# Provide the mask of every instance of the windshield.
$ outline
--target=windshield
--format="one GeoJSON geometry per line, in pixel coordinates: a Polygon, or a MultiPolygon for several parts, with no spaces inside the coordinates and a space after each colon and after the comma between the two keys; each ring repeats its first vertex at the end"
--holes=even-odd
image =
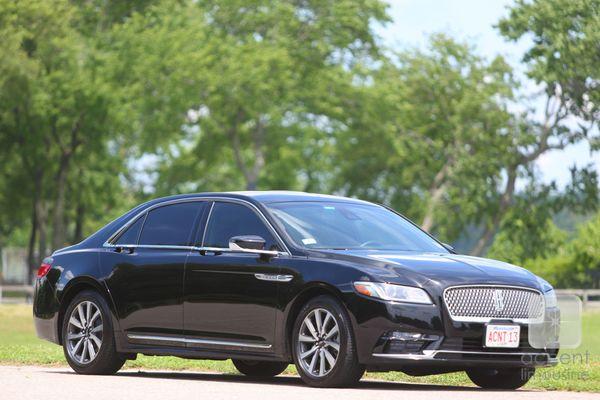
{"type": "Polygon", "coordinates": [[[445,248],[407,220],[383,207],[375,205],[338,202],[282,202],[268,204],[268,208],[294,242],[301,247],[317,249],[345,249],[384,250],[447,253],[445,248]]]}

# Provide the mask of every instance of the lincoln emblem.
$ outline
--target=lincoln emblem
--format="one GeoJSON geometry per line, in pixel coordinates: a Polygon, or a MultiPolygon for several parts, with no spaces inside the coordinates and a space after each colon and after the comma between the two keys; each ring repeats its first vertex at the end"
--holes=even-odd
{"type": "Polygon", "coordinates": [[[504,302],[503,295],[501,290],[494,290],[493,295],[493,299],[494,307],[497,312],[502,312],[504,308],[504,302]]]}

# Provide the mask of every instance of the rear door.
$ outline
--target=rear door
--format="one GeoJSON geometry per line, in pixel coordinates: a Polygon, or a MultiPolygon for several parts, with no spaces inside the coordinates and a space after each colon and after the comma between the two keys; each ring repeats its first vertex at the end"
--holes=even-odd
{"type": "Polygon", "coordinates": [[[186,201],[155,207],[137,218],[122,235],[116,239],[102,255],[102,265],[112,271],[106,282],[114,300],[121,328],[132,342],[155,342],[159,344],[183,344],[182,339],[174,343],[169,343],[168,337],[183,338],[183,296],[184,266],[191,249],[193,233],[206,203],[195,201],[186,201]]]}

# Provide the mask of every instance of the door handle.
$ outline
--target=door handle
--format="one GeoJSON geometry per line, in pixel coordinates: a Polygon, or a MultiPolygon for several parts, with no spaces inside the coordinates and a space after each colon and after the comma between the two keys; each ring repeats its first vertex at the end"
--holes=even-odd
{"type": "Polygon", "coordinates": [[[121,245],[117,245],[115,248],[115,251],[119,253],[121,253],[132,254],[134,251],[134,246],[121,245]]]}
{"type": "Polygon", "coordinates": [[[266,281],[285,282],[289,282],[293,279],[293,275],[268,274],[256,273],[254,275],[256,279],[266,281]]]}

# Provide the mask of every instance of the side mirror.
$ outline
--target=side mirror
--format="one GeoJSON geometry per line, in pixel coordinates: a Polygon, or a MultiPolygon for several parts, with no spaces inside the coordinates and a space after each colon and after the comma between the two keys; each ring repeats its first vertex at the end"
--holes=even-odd
{"type": "Polygon", "coordinates": [[[253,235],[245,235],[243,236],[234,236],[229,239],[229,249],[234,250],[264,250],[266,242],[262,237],[253,235]]]}
{"type": "Polygon", "coordinates": [[[445,243],[442,243],[443,246],[448,250],[453,253],[455,253],[455,250],[453,246],[449,244],[445,243]]]}

